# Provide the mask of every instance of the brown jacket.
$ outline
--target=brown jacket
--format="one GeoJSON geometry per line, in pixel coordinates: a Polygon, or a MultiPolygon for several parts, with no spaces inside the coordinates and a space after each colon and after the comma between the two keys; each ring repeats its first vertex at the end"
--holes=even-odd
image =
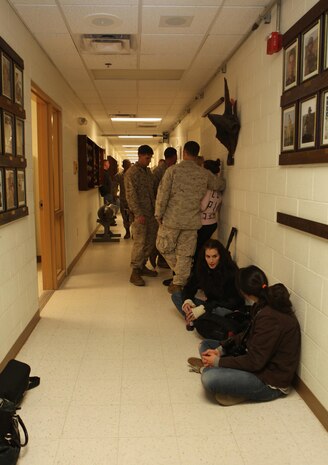
{"type": "MultiPolygon", "coordinates": [[[[301,338],[300,327],[295,314],[288,314],[275,310],[268,306],[258,310],[254,306],[254,316],[249,334],[246,341],[247,353],[236,357],[230,356],[221,357],[219,361],[219,367],[232,368],[254,373],[263,382],[268,385],[279,388],[286,388],[290,386],[298,366],[300,355],[301,338]]],[[[242,333],[233,338],[237,344],[241,341],[242,333]]]]}

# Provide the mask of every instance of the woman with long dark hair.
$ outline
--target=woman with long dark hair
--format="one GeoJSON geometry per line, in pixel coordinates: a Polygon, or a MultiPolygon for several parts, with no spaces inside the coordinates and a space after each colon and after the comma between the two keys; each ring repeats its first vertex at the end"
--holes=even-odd
{"type": "Polygon", "coordinates": [[[215,395],[216,400],[223,405],[230,405],[245,401],[254,401],[259,402],[272,400],[288,394],[293,379],[299,363],[301,337],[299,324],[293,311],[288,290],[283,284],[268,285],[267,277],[262,270],[255,266],[250,266],[237,271],[237,286],[244,297],[253,302],[250,325],[246,331],[225,341],[205,340],[200,344],[200,350],[201,359],[188,359],[189,364],[202,373],[202,382],[205,389],[215,395]]]}
{"type": "Polygon", "coordinates": [[[235,282],[236,274],[238,269],[227,250],[218,240],[210,239],[204,245],[199,254],[197,262],[188,281],[182,290],[173,294],[172,299],[178,310],[185,318],[188,324],[206,312],[216,313],[223,316],[240,307],[244,302],[237,290],[235,282]],[[201,290],[201,298],[196,296],[201,290]]]}

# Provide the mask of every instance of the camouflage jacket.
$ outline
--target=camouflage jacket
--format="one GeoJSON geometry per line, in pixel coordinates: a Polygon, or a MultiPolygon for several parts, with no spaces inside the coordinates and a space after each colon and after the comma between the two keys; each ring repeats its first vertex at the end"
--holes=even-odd
{"type": "Polygon", "coordinates": [[[154,182],[155,194],[157,194],[158,188],[162,178],[163,178],[164,175],[167,168],[167,167],[166,163],[162,163],[162,165],[155,167],[155,168],[152,173],[153,173],[154,178],[154,182]]]}
{"type": "Polygon", "coordinates": [[[163,177],[159,187],[156,200],[155,217],[162,222],[166,226],[175,229],[199,229],[201,226],[201,201],[208,190],[214,190],[223,191],[225,187],[225,181],[223,178],[213,175],[210,171],[198,166],[197,163],[191,160],[184,160],[177,164],[167,169],[163,177]]]}
{"type": "Polygon", "coordinates": [[[126,199],[130,210],[135,217],[142,216],[154,216],[155,200],[154,183],[153,176],[150,169],[142,167],[137,161],[126,173],[124,177],[126,199]]]}

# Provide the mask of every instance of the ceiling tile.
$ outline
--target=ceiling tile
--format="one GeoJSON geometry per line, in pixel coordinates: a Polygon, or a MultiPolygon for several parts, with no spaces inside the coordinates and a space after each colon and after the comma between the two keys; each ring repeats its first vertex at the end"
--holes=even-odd
{"type": "Polygon", "coordinates": [[[218,9],[217,7],[144,7],[142,11],[142,32],[145,34],[152,34],[156,33],[167,34],[198,34],[205,33],[208,29],[218,9]],[[190,27],[159,27],[161,16],[192,16],[193,18],[190,27]]]}
{"type": "Polygon", "coordinates": [[[38,6],[34,5],[29,5],[19,4],[14,6],[18,13],[24,18],[24,22],[28,27],[34,34],[38,32],[53,33],[67,33],[67,29],[64,21],[61,15],[57,6],[47,5],[42,5],[38,6]]]}
{"type": "Polygon", "coordinates": [[[138,8],[132,5],[127,8],[126,6],[109,6],[105,5],[87,5],[89,6],[80,5],[64,6],[62,7],[70,28],[73,33],[88,34],[136,34],[138,31],[138,8]],[[117,18],[117,22],[112,25],[98,26],[92,23],[92,20],[102,15],[112,15],[117,18]]]}
{"type": "Polygon", "coordinates": [[[149,54],[157,54],[168,55],[172,54],[177,55],[187,55],[191,57],[196,53],[203,39],[203,34],[196,35],[186,34],[188,35],[174,34],[169,35],[161,34],[142,34],[141,41],[140,52],[142,55],[149,54]]]}
{"type": "MultiPolygon", "coordinates": [[[[192,57],[187,56],[188,54],[184,55],[165,55],[165,67],[170,70],[180,70],[187,69],[192,61],[192,57]]],[[[144,69],[157,70],[155,69],[161,70],[163,67],[163,55],[141,55],[140,60],[140,67],[144,69]]]]}
{"type": "Polygon", "coordinates": [[[246,34],[250,30],[252,25],[258,18],[258,17],[262,11],[262,8],[254,7],[255,8],[239,7],[223,7],[211,30],[211,34],[246,34]]]}
{"type": "Polygon", "coordinates": [[[135,69],[137,66],[137,55],[117,55],[119,56],[111,55],[95,55],[84,53],[81,56],[86,65],[90,69],[135,69]],[[110,63],[111,65],[107,67],[106,63],[110,63]]]}

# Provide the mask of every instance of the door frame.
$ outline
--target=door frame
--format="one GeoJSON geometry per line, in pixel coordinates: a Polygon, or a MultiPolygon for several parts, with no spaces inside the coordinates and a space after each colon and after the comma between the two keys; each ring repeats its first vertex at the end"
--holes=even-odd
{"type": "Polygon", "coordinates": [[[62,164],[62,137],[61,108],[34,83],[32,81],[31,91],[36,100],[37,110],[37,131],[38,153],[39,186],[35,187],[39,189],[40,233],[42,264],[43,290],[58,289],[66,276],[64,221],[63,173],[62,164]],[[55,226],[55,218],[57,216],[61,219],[59,236],[57,243],[60,248],[58,252],[56,245],[55,226]],[[57,115],[55,125],[53,117],[54,113],[57,115]],[[62,264],[59,270],[57,266],[58,261],[62,264]],[[55,161],[54,156],[58,158],[55,161]]]}

